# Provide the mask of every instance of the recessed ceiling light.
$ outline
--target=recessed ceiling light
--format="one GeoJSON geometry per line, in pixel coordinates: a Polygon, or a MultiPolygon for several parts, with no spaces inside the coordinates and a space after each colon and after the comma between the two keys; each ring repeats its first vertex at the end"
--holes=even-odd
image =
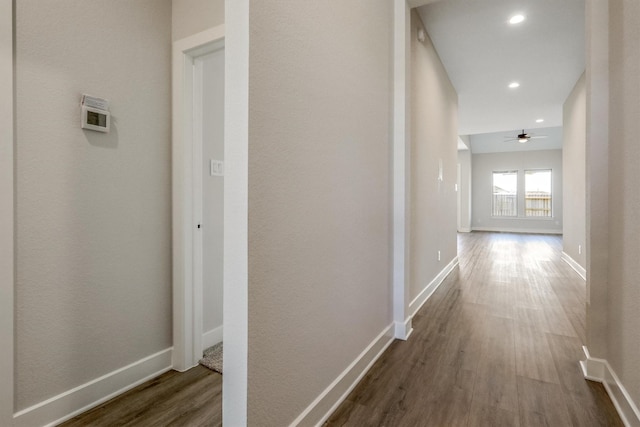
{"type": "Polygon", "coordinates": [[[544,122],[544,119],[538,119],[537,118],[536,123],[540,123],[544,122]]]}
{"type": "Polygon", "coordinates": [[[514,89],[512,88],[517,88],[521,85],[517,82],[513,82],[509,84],[508,87],[514,89]]]}
{"type": "Polygon", "coordinates": [[[512,24],[517,24],[523,22],[525,19],[524,15],[518,14],[513,16],[509,19],[509,23],[512,24]]]}

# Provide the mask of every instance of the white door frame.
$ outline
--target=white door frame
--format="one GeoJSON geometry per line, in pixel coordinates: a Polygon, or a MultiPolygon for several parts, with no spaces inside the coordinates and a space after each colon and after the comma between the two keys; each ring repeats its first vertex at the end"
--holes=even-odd
{"type": "Polygon", "coordinates": [[[195,102],[201,102],[196,91],[198,85],[195,73],[195,59],[224,47],[224,26],[221,25],[173,43],[172,110],[172,176],[173,274],[173,369],[184,372],[196,365],[201,356],[202,348],[203,315],[202,310],[202,234],[198,226],[202,221],[201,197],[202,193],[202,165],[199,160],[202,153],[202,136],[197,124],[202,124],[201,112],[194,108],[195,102]]]}
{"type": "Polygon", "coordinates": [[[457,214],[457,230],[459,233],[462,229],[461,216],[461,165],[458,161],[457,165],[457,169],[456,188],[455,187],[456,192],[457,214]]]}
{"type": "Polygon", "coordinates": [[[7,426],[13,425],[14,397],[14,282],[15,278],[14,249],[14,99],[13,0],[0,0],[0,344],[0,379],[0,425],[7,426]]]}
{"type": "Polygon", "coordinates": [[[249,303],[248,282],[249,255],[248,250],[248,206],[249,112],[249,100],[250,0],[225,0],[225,79],[224,160],[225,164],[224,193],[224,210],[223,289],[224,297],[223,318],[224,364],[223,387],[223,426],[247,426],[248,384],[248,308],[249,303]]]}
{"type": "Polygon", "coordinates": [[[394,0],[394,7],[393,92],[393,244],[393,307],[394,335],[396,339],[407,340],[412,331],[412,320],[409,309],[410,298],[408,252],[409,237],[410,193],[409,167],[410,109],[409,97],[410,81],[410,7],[406,0],[394,0]]]}

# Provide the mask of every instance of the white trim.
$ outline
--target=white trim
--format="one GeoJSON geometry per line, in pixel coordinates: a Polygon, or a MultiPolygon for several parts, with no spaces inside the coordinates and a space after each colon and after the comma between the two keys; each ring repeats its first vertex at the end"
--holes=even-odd
{"type": "Polygon", "coordinates": [[[14,76],[13,27],[13,0],[0,0],[0,344],[0,396],[0,425],[10,425],[13,416],[14,404],[14,239],[14,76]]]}
{"type": "Polygon", "coordinates": [[[538,221],[545,222],[552,222],[557,220],[559,218],[553,217],[555,216],[549,217],[538,217],[528,216],[530,217],[520,215],[516,216],[502,216],[492,215],[488,218],[493,221],[519,221],[534,222],[538,221]]]}
{"type": "Polygon", "coordinates": [[[394,322],[394,338],[401,340],[406,341],[413,332],[412,323],[412,317],[408,317],[404,322],[394,322]]]}
{"type": "Polygon", "coordinates": [[[546,229],[524,228],[498,227],[486,227],[472,227],[472,231],[502,232],[507,233],[537,234],[553,234],[562,235],[562,230],[552,229],[546,229]]]}
{"type": "Polygon", "coordinates": [[[602,383],[606,390],[623,422],[625,426],[629,427],[640,425],[640,410],[627,391],[613,369],[605,359],[593,358],[590,355],[587,347],[583,345],[583,350],[586,358],[580,364],[584,377],[589,380],[602,383]]]}
{"type": "Polygon", "coordinates": [[[224,306],[223,313],[225,362],[224,363],[222,412],[224,426],[247,426],[248,354],[248,192],[249,94],[249,54],[250,50],[249,37],[249,0],[225,0],[226,49],[225,56],[225,83],[224,158],[225,162],[224,197],[224,239],[223,284],[224,306]]]}
{"type": "Polygon", "coordinates": [[[444,267],[438,275],[419,293],[417,297],[412,300],[409,307],[412,318],[417,312],[438,288],[444,280],[455,268],[459,263],[457,255],[448,265],[444,267]]]}
{"type": "Polygon", "coordinates": [[[218,327],[206,332],[202,336],[202,345],[203,349],[206,349],[222,341],[223,341],[223,332],[224,328],[222,325],[218,327]]]}
{"type": "Polygon", "coordinates": [[[599,382],[603,382],[605,374],[606,365],[607,361],[605,359],[593,358],[590,355],[587,347],[583,346],[582,348],[585,355],[585,360],[579,362],[584,377],[589,380],[599,382]]]}
{"type": "Polygon", "coordinates": [[[173,71],[172,82],[172,193],[173,283],[173,304],[174,368],[179,371],[184,371],[196,365],[202,353],[202,310],[195,307],[201,299],[202,290],[197,277],[198,252],[195,248],[199,241],[195,237],[197,210],[194,206],[195,194],[194,174],[198,171],[193,158],[197,153],[197,137],[193,135],[194,112],[194,68],[194,58],[224,47],[224,24],[173,43],[172,62],[173,71]]]}
{"type": "MultiPolygon", "coordinates": [[[[457,230],[462,229],[462,215],[461,206],[462,202],[461,179],[461,165],[459,160],[456,165],[456,182],[455,186],[456,198],[456,202],[457,210],[456,208],[457,218],[457,230]]],[[[458,145],[461,141],[460,136],[458,138],[458,145]]]]}
{"type": "MultiPolygon", "coordinates": [[[[394,0],[394,30],[393,113],[393,318],[396,323],[405,322],[408,312],[409,287],[407,270],[408,218],[408,203],[409,185],[407,164],[408,160],[408,135],[409,99],[408,95],[409,69],[408,65],[410,21],[410,10],[405,0],[394,0]]],[[[396,338],[406,339],[406,334],[396,338]]]]}
{"type": "MultiPolygon", "coordinates": [[[[193,207],[191,229],[193,242],[192,307],[193,328],[192,335],[193,357],[192,364],[197,364],[203,352],[202,336],[203,332],[203,295],[204,267],[203,258],[204,254],[202,225],[203,221],[203,167],[202,163],[203,151],[203,97],[204,81],[202,56],[192,57],[192,66],[187,70],[193,72],[193,84],[190,92],[192,96],[192,118],[191,122],[192,136],[191,171],[192,199],[191,203],[193,207]]],[[[183,123],[187,125],[189,121],[183,123]]]]}
{"type": "Polygon", "coordinates": [[[308,425],[321,426],[333,413],[355,387],[394,340],[392,335],[393,323],[385,328],[347,368],[313,401],[289,426],[308,425]],[[326,408],[331,405],[329,409],[321,415],[316,413],[315,408],[326,408]],[[336,394],[340,396],[336,400],[336,394]],[[365,362],[366,366],[362,367],[365,362]]]}
{"type": "Polygon", "coordinates": [[[561,259],[569,265],[572,269],[578,273],[582,279],[586,281],[586,269],[583,267],[581,265],[565,252],[563,251],[561,255],[561,259]]]}
{"type": "Polygon", "coordinates": [[[44,426],[53,426],[63,422],[135,387],[170,370],[171,370],[172,348],[168,348],[74,388],[16,413],[13,418],[15,427],[44,426]]]}
{"type": "Polygon", "coordinates": [[[458,232],[463,233],[469,233],[473,230],[471,228],[463,227],[458,230],[458,232]]]}

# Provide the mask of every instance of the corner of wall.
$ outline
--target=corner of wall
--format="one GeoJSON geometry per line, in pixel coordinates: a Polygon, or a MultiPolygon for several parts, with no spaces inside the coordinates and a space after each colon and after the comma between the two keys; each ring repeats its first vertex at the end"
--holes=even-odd
{"type": "Polygon", "coordinates": [[[15,211],[14,184],[14,128],[15,124],[14,105],[14,53],[13,49],[14,13],[12,0],[0,0],[0,70],[0,344],[0,379],[0,425],[11,425],[14,407],[14,298],[15,265],[14,260],[14,217],[15,211]]]}
{"type": "Polygon", "coordinates": [[[172,0],[172,40],[175,41],[220,25],[224,24],[225,4],[225,0],[172,0]]]}
{"type": "Polygon", "coordinates": [[[291,426],[310,425],[320,426],[328,419],[376,362],[393,341],[394,325],[392,324],[385,328],[361,353],[291,424],[291,426]]]}
{"type": "Polygon", "coordinates": [[[433,294],[443,282],[446,278],[459,264],[457,255],[438,273],[431,282],[427,284],[417,296],[411,301],[409,311],[412,318],[420,309],[433,294]]]}
{"type": "Polygon", "coordinates": [[[580,361],[580,365],[584,378],[591,381],[602,383],[613,403],[625,426],[633,426],[640,425],[640,411],[622,383],[606,359],[594,358],[590,356],[588,348],[583,345],[583,351],[586,359],[580,361]]]}
{"type": "Polygon", "coordinates": [[[49,426],[56,425],[70,419],[168,371],[172,369],[172,349],[169,348],[135,362],[32,406],[14,414],[14,427],[29,427],[39,425],[45,425],[49,426]]]}

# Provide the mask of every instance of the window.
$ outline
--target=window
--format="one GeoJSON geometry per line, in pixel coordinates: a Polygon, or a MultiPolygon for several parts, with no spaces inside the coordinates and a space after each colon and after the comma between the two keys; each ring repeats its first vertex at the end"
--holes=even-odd
{"type": "Polygon", "coordinates": [[[525,217],[552,217],[552,195],[551,186],[552,170],[525,170],[525,217]]]}
{"type": "Polygon", "coordinates": [[[511,217],[517,217],[517,171],[493,171],[493,207],[492,216],[511,217]]]}

